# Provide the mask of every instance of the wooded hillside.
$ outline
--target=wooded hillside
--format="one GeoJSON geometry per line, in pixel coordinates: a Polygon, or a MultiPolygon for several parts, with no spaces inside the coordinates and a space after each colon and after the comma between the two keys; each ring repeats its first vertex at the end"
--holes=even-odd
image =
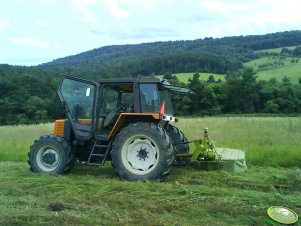
{"type": "Polygon", "coordinates": [[[206,81],[200,81],[197,75],[187,85],[198,94],[194,97],[178,98],[176,106],[177,114],[186,115],[237,113],[294,113],[301,112],[300,105],[301,96],[299,84],[292,84],[288,75],[283,81],[262,81],[256,80],[255,71],[244,69],[244,63],[266,56],[272,56],[276,54],[293,57],[295,62],[300,60],[301,31],[291,31],[264,35],[239,36],[220,38],[207,38],[189,41],[160,42],[131,45],[107,46],[59,59],[37,66],[28,67],[20,66],[0,65],[0,125],[9,124],[28,123],[52,120],[56,118],[65,117],[56,96],[56,89],[58,78],[62,73],[95,80],[106,77],[122,77],[153,76],[159,74],[164,74],[175,83],[185,86],[186,84],[182,84],[171,74],[183,72],[201,72],[226,74],[226,81],[216,81],[211,78],[206,81]],[[258,50],[287,47],[288,46],[297,46],[293,49],[282,48],[281,53],[272,53],[258,50]]]}

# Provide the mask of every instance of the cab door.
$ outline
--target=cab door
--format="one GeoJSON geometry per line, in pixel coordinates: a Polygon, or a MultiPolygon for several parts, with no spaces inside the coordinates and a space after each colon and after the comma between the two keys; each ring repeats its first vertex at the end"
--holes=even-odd
{"type": "Polygon", "coordinates": [[[97,88],[97,84],[91,81],[86,80],[77,78],[70,76],[62,76],[59,85],[58,90],[58,94],[61,101],[65,107],[67,117],[70,123],[74,133],[77,139],[82,140],[86,140],[90,139],[93,135],[95,118],[95,112],[97,88]]]}

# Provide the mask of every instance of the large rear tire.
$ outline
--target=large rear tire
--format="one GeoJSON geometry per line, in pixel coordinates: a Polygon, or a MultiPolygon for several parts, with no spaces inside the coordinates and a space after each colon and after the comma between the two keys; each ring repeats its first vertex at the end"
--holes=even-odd
{"type": "MultiPolygon", "coordinates": [[[[166,130],[171,139],[174,149],[174,153],[177,154],[189,154],[190,150],[189,149],[189,144],[187,143],[188,141],[183,132],[181,131],[176,127],[172,125],[168,124],[166,128],[166,130]]],[[[175,157],[174,165],[185,165],[190,163],[191,161],[189,157],[175,157]]]]}
{"type": "Polygon", "coordinates": [[[168,175],[172,167],[173,159],[174,161],[173,147],[168,135],[164,129],[153,123],[137,122],[138,123],[131,124],[121,130],[116,136],[112,146],[112,164],[116,172],[122,179],[133,180],[164,180],[168,175]]]}
{"type": "Polygon", "coordinates": [[[65,140],[61,137],[54,135],[47,135],[40,137],[38,141],[37,139],[34,143],[30,148],[30,152],[28,154],[29,158],[28,163],[30,166],[30,170],[36,173],[40,173],[54,175],[64,174],[69,173],[74,164],[72,156],[70,147],[65,140]]]}

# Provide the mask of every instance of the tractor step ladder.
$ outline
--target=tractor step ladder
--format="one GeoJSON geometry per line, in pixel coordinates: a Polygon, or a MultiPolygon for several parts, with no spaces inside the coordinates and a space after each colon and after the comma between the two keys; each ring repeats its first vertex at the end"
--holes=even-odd
{"type": "Polygon", "coordinates": [[[96,140],[93,146],[88,159],[87,164],[88,165],[92,165],[103,166],[107,157],[109,151],[111,146],[111,142],[110,142],[107,144],[102,144],[103,142],[108,143],[105,141],[96,140]]]}

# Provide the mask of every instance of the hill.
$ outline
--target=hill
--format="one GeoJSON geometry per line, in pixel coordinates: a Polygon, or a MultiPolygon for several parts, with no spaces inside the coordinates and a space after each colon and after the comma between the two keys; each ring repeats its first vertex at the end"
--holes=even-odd
{"type": "Polygon", "coordinates": [[[55,68],[61,70],[68,70],[73,74],[77,72],[81,68],[85,68],[82,74],[93,76],[102,76],[106,77],[115,76],[127,76],[161,74],[168,72],[176,73],[183,72],[191,72],[195,71],[211,73],[225,73],[229,71],[236,71],[241,68],[243,63],[257,58],[258,54],[254,51],[301,44],[301,31],[292,31],[263,35],[238,36],[219,38],[207,38],[188,41],[183,41],[144,43],[136,45],[129,45],[107,46],[92,50],[79,54],[55,60],[40,66],[42,68],[55,68]]]}
{"type": "MultiPolygon", "coordinates": [[[[254,53],[261,55],[256,59],[248,61],[243,64],[245,67],[249,67],[253,68],[256,73],[257,80],[266,80],[275,79],[281,82],[285,77],[289,78],[292,83],[298,84],[301,78],[301,64],[300,57],[292,54],[295,49],[301,47],[297,46],[291,46],[287,47],[277,48],[257,51],[254,51],[254,53]],[[291,54],[283,53],[283,49],[291,50],[291,54]]],[[[206,82],[211,74],[217,82],[220,78],[221,82],[225,80],[225,74],[205,73],[200,73],[200,79],[206,82]]],[[[176,75],[180,82],[188,83],[188,79],[192,79],[195,72],[189,73],[173,73],[176,75]]],[[[157,78],[163,78],[163,75],[158,75],[157,78]]]]}
{"type": "MultiPolygon", "coordinates": [[[[227,89],[229,80],[225,81],[223,75],[229,75],[235,78],[237,73],[246,65],[253,66],[259,78],[268,79],[278,74],[280,79],[284,76],[290,76],[295,84],[299,81],[299,58],[298,47],[301,43],[301,31],[289,31],[263,35],[255,35],[218,38],[207,38],[188,41],[160,42],[131,45],[109,46],[103,47],[72,56],[61,58],[45,64],[31,67],[4,65],[0,65],[0,124],[33,123],[64,117],[63,110],[57,100],[57,96],[55,92],[58,80],[60,74],[68,74],[94,80],[104,77],[152,76],[168,72],[173,73],[182,73],[179,81],[186,81],[194,75],[190,72],[200,72],[202,76],[200,76],[201,80],[206,80],[207,76],[213,75],[216,81],[222,81],[219,85],[211,84],[203,93],[199,88],[201,102],[194,100],[187,101],[183,104],[177,103],[186,107],[184,111],[177,112],[177,114],[187,115],[198,114],[245,113],[263,112],[282,113],[294,113],[300,111],[298,87],[293,87],[294,92],[290,92],[291,97],[280,97],[289,88],[278,84],[276,90],[272,90],[273,84],[261,84],[257,90],[253,89],[254,92],[259,92],[260,96],[251,101],[244,99],[250,96],[244,93],[234,108],[232,102],[236,102],[237,98],[231,99],[230,96],[241,92],[234,82],[231,89],[227,89]],[[252,106],[245,109],[240,108],[244,102],[250,102],[252,106]],[[282,59],[284,55],[286,60],[272,60],[276,57],[282,59]],[[289,45],[289,48],[282,48],[289,45]],[[191,105],[191,101],[196,103],[191,105]]],[[[177,111],[181,107],[176,107],[177,111]]]]}

